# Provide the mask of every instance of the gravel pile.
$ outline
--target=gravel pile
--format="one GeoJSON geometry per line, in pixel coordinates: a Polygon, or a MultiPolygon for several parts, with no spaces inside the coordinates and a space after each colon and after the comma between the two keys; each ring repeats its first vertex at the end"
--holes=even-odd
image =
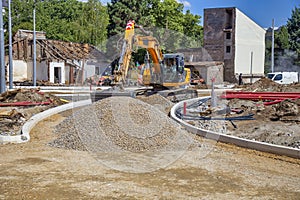
{"type": "Polygon", "coordinates": [[[143,96],[137,96],[138,99],[151,105],[152,105],[157,108],[163,112],[168,114],[173,106],[175,104],[166,98],[158,94],[155,94],[147,97],[143,96]]]}
{"type": "Polygon", "coordinates": [[[74,118],[71,116],[64,120],[63,122],[56,126],[55,131],[56,134],[58,134],[58,138],[48,144],[51,146],[59,148],[71,149],[75,150],[86,151],[86,149],[84,145],[82,143],[77,133],[76,128],[74,122],[74,118]]]}
{"type": "Polygon", "coordinates": [[[93,152],[120,152],[125,151],[137,153],[142,152],[173,151],[179,151],[187,149],[192,142],[190,135],[179,125],[171,119],[165,114],[166,110],[172,103],[157,95],[142,99],[144,101],[128,97],[110,97],[97,102],[76,112],[56,127],[56,131],[60,136],[49,144],[52,146],[77,150],[87,150],[93,152]],[[159,109],[157,105],[162,105],[159,109]],[[154,104],[154,106],[149,105],[154,104]]]}

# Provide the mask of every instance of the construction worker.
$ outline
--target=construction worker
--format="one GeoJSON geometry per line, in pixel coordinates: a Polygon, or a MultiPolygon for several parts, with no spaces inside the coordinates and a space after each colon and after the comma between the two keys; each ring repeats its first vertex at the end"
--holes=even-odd
{"type": "Polygon", "coordinates": [[[240,73],[238,79],[238,84],[241,85],[243,84],[242,75],[242,73],[240,73]]]}

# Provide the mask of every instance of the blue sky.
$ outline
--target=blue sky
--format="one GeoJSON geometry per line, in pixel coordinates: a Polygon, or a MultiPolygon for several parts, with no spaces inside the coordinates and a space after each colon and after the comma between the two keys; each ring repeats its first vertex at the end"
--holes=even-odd
{"type": "MultiPolygon", "coordinates": [[[[259,25],[264,28],[271,27],[273,17],[275,21],[275,26],[278,27],[286,24],[287,20],[291,17],[292,10],[295,6],[300,7],[300,0],[177,0],[185,5],[185,9],[189,9],[193,14],[197,14],[203,17],[203,9],[205,8],[224,7],[236,7],[259,25]]],[[[110,2],[110,0],[101,0],[102,3],[110,2]]],[[[202,23],[203,19],[202,17],[202,23]]]]}
{"type": "Polygon", "coordinates": [[[185,4],[185,9],[190,9],[193,14],[198,14],[203,17],[203,8],[226,7],[236,7],[259,25],[264,28],[272,26],[272,19],[274,18],[275,22],[275,26],[279,27],[286,24],[287,20],[291,17],[292,10],[295,6],[300,7],[300,0],[176,0],[185,4]]]}

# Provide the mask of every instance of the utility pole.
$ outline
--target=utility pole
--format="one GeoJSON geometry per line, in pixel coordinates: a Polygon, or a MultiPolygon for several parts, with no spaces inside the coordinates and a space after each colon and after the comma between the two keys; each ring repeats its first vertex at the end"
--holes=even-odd
{"type": "Polygon", "coordinates": [[[251,74],[250,82],[252,85],[253,79],[253,71],[252,73],[253,65],[253,51],[251,51],[251,54],[250,63],[251,61],[250,66],[250,76],[251,74]]]}
{"type": "Polygon", "coordinates": [[[36,18],[35,14],[36,4],[36,0],[34,1],[33,14],[33,85],[35,88],[36,84],[36,29],[35,31],[36,27],[35,28],[36,24],[35,20],[36,18]]]}
{"type": "Polygon", "coordinates": [[[12,47],[12,29],[11,12],[11,0],[8,0],[8,9],[9,11],[8,15],[9,13],[8,19],[9,17],[9,89],[13,89],[13,64],[12,47]]]}
{"type": "Polygon", "coordinates": [[[272,45],[271,60],[271,71],[273,74],[274,70],[274,18],[272,21],[272,45]]]}
{"type": "Polygon", "coordinates": [[[2,93],[6,91],[6,87],[5,72],[5,56],[4,41],[4,37],[3,20],[3,11],[2,0],[0,0],[0,93],[2,93]]]}

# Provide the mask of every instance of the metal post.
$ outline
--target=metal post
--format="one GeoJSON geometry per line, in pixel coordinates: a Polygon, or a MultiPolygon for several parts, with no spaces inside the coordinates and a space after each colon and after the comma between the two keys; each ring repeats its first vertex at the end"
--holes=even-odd
{"type": "Polygon", "coordinates": [[[9,11],[8,15],[9,13],[8,19],[9,17],[9,89],[13,89],[13,64],[12,47],[12,30],[11,13],[11,0],[8,0],[8,7],[9,11]]]}
{"type": "Polygon", "coordinates": [[[211,107],[216,107],[217,106],[217,102],[216,95],[214,88],[215,81],[215,77],[214,76],[211,80],[212,84],[211,88],[212,86],[211,93],[211,107]]]}
{"type": "Polygon", "coordinates": [[[252,85],[253,74],[252,73],[253,59],[253,53],[251,50],[251,59],[250,63],[251,61],[250,66],[250,76],[251,74],[250,82],[252,85]]]}
{"type": "Polygon", "coordinates": [[[274,18],[272,21],[272,43],[271,58],[271,71],[273,74],[274,70],[274,18]]]}
{"type": "Polygon", "coordinates": [[[33,14],[33,85],[35,88],[36,84],[36,32],[35,28],[36,30],[35,24],[36,26],[35,17],[36,19],[35,12],[36,1],[34,1],[33,14]]]}
{"type": "Polygon", "coordinates": [[[4,37],[3,20],[3,11],[2,0],[0,0],[0,34],[0,93],[2,93],[6,91],[6,87],[5,72],[5,56],[4,41],[4,37]]]}

